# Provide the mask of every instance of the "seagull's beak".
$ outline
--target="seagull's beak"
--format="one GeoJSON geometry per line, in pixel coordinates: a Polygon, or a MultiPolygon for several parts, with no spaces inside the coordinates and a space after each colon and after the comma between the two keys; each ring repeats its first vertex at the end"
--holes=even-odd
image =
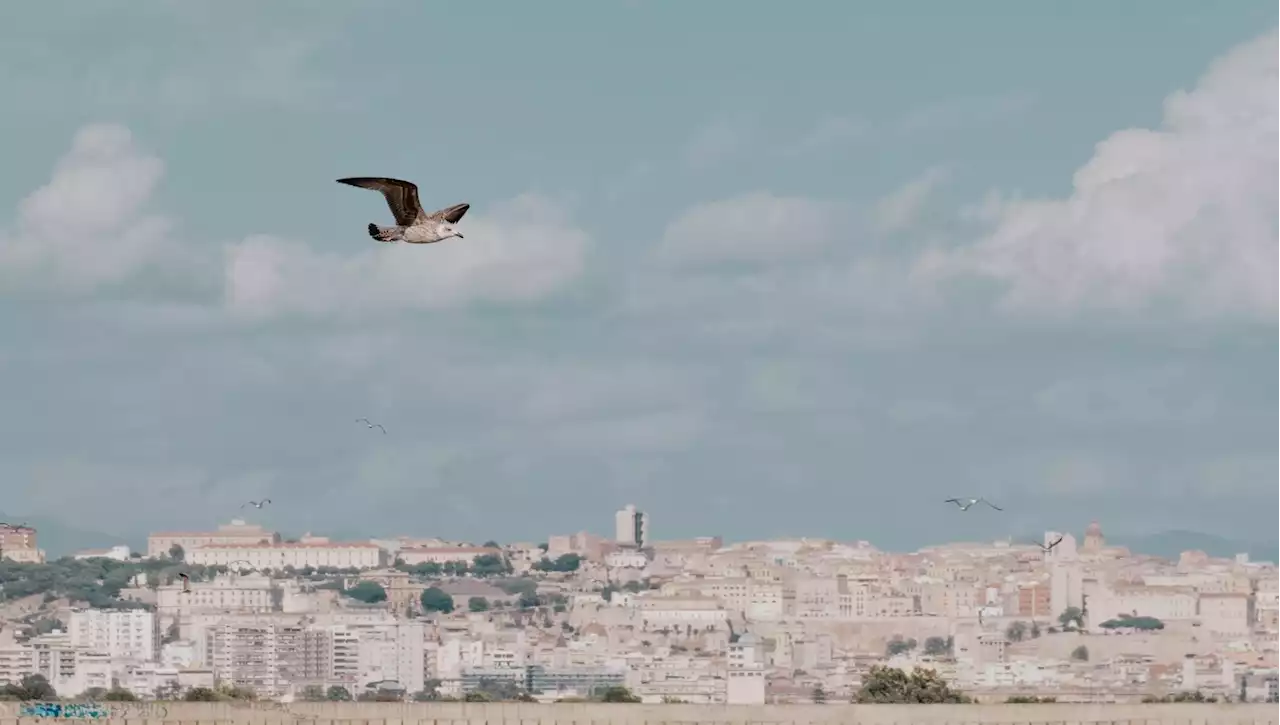
{"type": "Polygon", "coordinates": [[[456,236],[460,239],[461,239],[465,238],[463,234],[459,233],[456,233],[456,236]]]}

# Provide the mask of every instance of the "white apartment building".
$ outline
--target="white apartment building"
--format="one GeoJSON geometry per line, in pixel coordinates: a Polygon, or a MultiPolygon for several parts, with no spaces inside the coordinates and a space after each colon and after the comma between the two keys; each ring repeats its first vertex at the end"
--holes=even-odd
{"type": "Polygon", "coordinates": [[[376,544],[361,542],[331,542],[322,537],[305,537],[297,543],[213,544],[194,547],[186,552],[186,560],[192,564],[226,566],[236,563],[239,568],[278,570],[289,566],[296,569],[321,567],[371,569],[385,565],[385,554],[376,544]]]}
{"type": "Polygon", "coordinates": [[[268,576],[257,574],[244,576],[229,574],[218,576],[211,581],[191,583],[187,592],[179,582],[159,587],[156,591],[157,614],[162,622],[166,623],[178,618],[188,620],[194,615],[221,612],[254,613],[265,613],[273,611],[276,596],[297,590],[294,582],[273,582],[268,576]]]}
{"type": "Polygon", "coordinates": [[[637,510],[633,504],[629,504],[615,513],[615,541],[622,546],[641,548],[649,545],[649,518],[647,514],[637,510]]]}
{"type": "Polygon", "coordinates": [[[755,705],[764,704],[766,696],[765,659],[762,640],[748,632],[728,646],[727,660],[726,703],[732,705],[738,704],[755,705]]]}
{"type": "Polygon", "coordinates": [[[691,627],[695,630],[725,627],[728,619],[728,612],[713,598],[697,596],[671,597],[667,596],[637,595],[630,600],[633,611],[633,618],[641,620],[642,627],[650,631],[670,627],[691,627]]]}
{"type": "Polygon", "coordinates": [[[392,624],[356,628],[357,640],[357,685],[361,687],[370,683],[388,680],[396,681],[411,694],[423,690],[426,677],[424,667],[425,624],[418,620],[398,620],[392,624]]]}
{"type": "Polygon", "coordinates": [[[1109,589],[1102,589],[1088,600],[1089,622],[1091,627],[1111,619],[1115,619],[1124,615],[1153,617],[1164,621],[1194,619],[1197,615],[1198,595],[1193,589],[1177,587],[1150,587],[1139,585],[1116,585],[1109,589]]]}
{"type": "Polygon", "coordinates": [[[112,682],[113,669],[110,657],[105,654],[87,652],[72,646],[68,633],[56,632],[51,634],[39,636],[22,645],[12,645],[0,648],[0,684],[21,682],[22,677],[31,674],[41,674],[61,694],[78,695],[93,687],[109,688],[112,682]]]}
{"type": "Polygon", "coordinates": [[[270,532],[257,525],[251,525],[240,519],[234,519],[228,524],[220,525],[215,532],[163,532],[153,533],[148,536],[147,557],[156,558],[167,555],[172,547],[176,545],[187,551],[204,546],[249,545],[268,543],[278,540],[278,534],[270,532]]]}
{"type": "Polygon", "coordinates": [[[68,624],[70,644],[77,648],[106,655],[113,661],[133,661],[137,662],[154,661],[159,653],[159,634],[156,614],[143,610],[120,610],[78,609],[71,612],[68,624]]]}

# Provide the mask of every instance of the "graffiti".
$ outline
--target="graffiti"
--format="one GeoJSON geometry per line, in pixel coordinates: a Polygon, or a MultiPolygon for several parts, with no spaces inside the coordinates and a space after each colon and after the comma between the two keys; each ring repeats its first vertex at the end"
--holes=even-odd
{"type": "Polygon", "coordinates": [[[112,713],[109,708],[93,703],[41,703],[25,703],[21,708],[19,717],[70,719],[109,719],[112,713]]]}
{"type": "Polygon", "coordinates": [[[141,719],[154,718],[163,719],[168,716],[168,710],[166,706],[158,702],[128,702],[124,703],[115,703],[111,706],[112,716],[117,719],[141,719]]]}
{"type": "Polygon", "coordinates": [[[168,714],[167,706],[157,703],[136,702],[128,703],[114,703],[108,706],[97,703],[60,703],[41,702],[22,704],[19,717],[67,719],[130,719],[165,718],[168,714]]]}

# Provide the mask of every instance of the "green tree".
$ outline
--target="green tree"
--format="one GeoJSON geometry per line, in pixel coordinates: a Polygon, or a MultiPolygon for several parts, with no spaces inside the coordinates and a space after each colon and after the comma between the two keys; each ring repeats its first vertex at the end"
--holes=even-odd
{"type": "Polygon", "coordinates": [[[494,549],[502,549],[501,545],[495,541],[490,540],[482,544],[483,548],[494,549]]]}
{"type": "Polygon", "coordinates": [[[223,699],[218,692],[210,688],[204,687],[194,687],[187,692],[183,698],[184,701],[191,702],[215,702],[223,699]]]}
{"type": "Polygon", "coordinates": [[[538,596],[532,593],[522,593],[517,601],[519,608],[524,609],[531,609],[540,606],[541,602],[538,596]]]}
{"type": "Polygon", "coordinates": [[[1087,662],[1089,659],[1089,649],[1084,645],[1080,645],[1071,652],[1071,659],[1078,661],[1087,662]]]}
{"type": "Polygon", "coordinates": [[[827,694],[821,685],[816,685],[811,693],[811,699],[814,704],[825,704],[827,701],[827,694]]]}
{"type": "Polygon", "coordinates": [[[349,690],[342,686],[334,685],[328,688],[325,692],[325,699],[332,702],[348,702],[353,699],[349,690]]]}
{"type": "Polygon", "coordinates": [[[1028,627],[1026,623],[1022,621],[1015,621],[1008,625],[1005,632],[1006,638],[1012,642],[1020,642],[1024,640],[1028,632],[1028,627]]]}
{"type": "Polygon", "coordinates": [[[105,693],[102,699],[105,701],[128,702],[135,702],[141,699],[129,690],[118,686],[115,686],[105,693]]]}
{"type": "Polygon", "coordinates": [[[169,548],[168,552],[169,558],[175,561],[185,561],[185,549],[180,545],[175,543],[169,548]]]}
{"type": "Polygon", "coordinates": [[[886,645],[886,655],[891,657],[914,650],[918,646],[918,642],[913,638],[904,639],[899,635],[893,635],[886,645]]]}
{"type": "Polygon", "coordinates": [[[99,701],[104,699],[108,691],[107,689],[100,687],[92,687],[81,694],[80,699],[91,702],[99,701]]]}
{"type": "Polygon", "coordinates": [[[42,674],[30,674],[22,677],[18,684],[12,683],[4,685],[0,690],[0,696],[6,696],[10,699],[25,701],[50,701],[57,700],[57,692],[42,674]]]}
{"type": "Polygon", "coordinates": [[[1080,608],[1073,606],[1067,606],[1059,615],[1057,619],[1063,630],[1069,630],[1073,628],[1083,628],[1083,613],[1080,608]]]}
{"type": "Polygon", "coordinates": [[[484,692],[477,690],[475,691],[465,693],[463,700],[465,702],[490,702],[491,698],[484,692]]]}
{"type": "Polygon", "coordinates": [[[489,603],[486,598],[479,596],[473,596],[468,599],[468,609],[472,612],[484,612],[489,610],[489,603]]]}
{"type": "Polygon", "coordinates": [[[1051,696],[1039,697],[1041,696],[1012,695],[1005,700],[1006,704],[1026,704],[1057,703],[1056,697],[1051,696]]]}
{"type": "Polygon", "coordinates": [[[634,696],[629,689],[623,686],[609,686],[600,691],[599,696],[599,701],[607,703],[638,703],[641,701],[639,697],[634,696]]]}
{"type": "Polygon", "coordinates": [[[553,561],[545,557],[532,566],[536,570],[551,572],[570,572],[577,571],[581,565],[581,556],[575,553],[568,553],[558,557],[553,561]]]}
{"type": "Polygon", "coordinates": [[[344,595],[361,602],[373,604],[386,601],[387,594],[383,586],[374,581],[361,581],[354,586],[342,592],[344,595]]]}
{"type": "Polygon", "coordinates": [[[1107,629],[1129,628],[1148,631],[1157,630],[1162,630],[1164,626],[1163,622],[1156,618],[1147,616],[1127,615],[1121,615],[1120,617],[1102,622],[1099,627],[1107,629]]]}
{"type": "Polygon", "coordinates": [[[510,563],[502,556],[495,554],[483,554],[475,557],[472,563],[471,570],[474,575],[482,577],[497,576],[509,574],[512,570],[510,563]]]}
{"type": "Polygon", "coordinates": [[[949,637],[932,636],[927,638],[924,643],[924,654],[935,657],[939,657],[950,656],[953,650],[953,638],[949,637]]]}
{"type": "Polygon", "coordinates": [[[433,611],[447,614],[453,611],[454,607],[454,602],[453,598],[441,589],[437,587],[429,587],[423,591],[420,597],[420,602],[423,610],[429,612],[433,611]]]}
{"type": "Polygon", "coordinates": [[[257,699],[256,693],[252,688],[245,686],[231,685],[220,688],[220,695],[229,700],[244,701],[253,701],[257,699]]]}
{"type": "Polygon", "coordinates": [[[899,668],[872,666],[854,699],[858,703],[891,704],[955,704],[971,702],[970,698],[953,689],[932,669],[915,668],[910,674],[899,668]]]}

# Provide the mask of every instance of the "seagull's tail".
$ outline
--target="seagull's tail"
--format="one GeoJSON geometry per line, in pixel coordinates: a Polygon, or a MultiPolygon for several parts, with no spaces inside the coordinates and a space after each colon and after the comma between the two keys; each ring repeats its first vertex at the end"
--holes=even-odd
{"type": "Polygon", "coordinates": [[[370,223],[367,228],[369,234],[372,238],[382,242],[390,242],[395,241],[400,237],[401,231],[401,227],[381,227],[374,223],[370,223]]]}

